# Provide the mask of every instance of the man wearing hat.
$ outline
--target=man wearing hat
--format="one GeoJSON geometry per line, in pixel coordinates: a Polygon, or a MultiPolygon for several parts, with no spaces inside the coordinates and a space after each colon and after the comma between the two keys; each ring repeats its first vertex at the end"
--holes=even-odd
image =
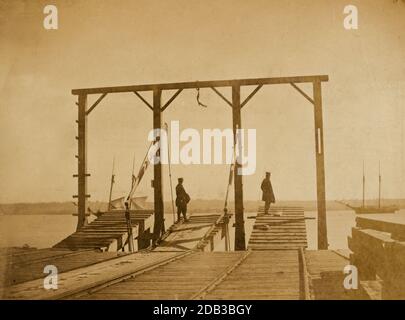
{"type": "Polygon", "coordinates": [[[262,199],[265,203],[265,207],[264,211],[267,215],[269,210],[271,203],[275,203],[275,197],[273,191],[272,185],[270,179],[271,174],[270,172],[266,172],[266,176],[261,185],[262,195],[262,199]]]}
{"type": "Polygon", "coordinates": [[[185,221],[187,221],[186,215],[187,211],[187,205],[190,200],[189,196],[186,192],[183,186],[183,178],[178,178],[178,183],[176,187],[176,199],[177,213],[178,221],[176,222],[180,222],[181,214],[183,214],[184,220],[185,221]]]}

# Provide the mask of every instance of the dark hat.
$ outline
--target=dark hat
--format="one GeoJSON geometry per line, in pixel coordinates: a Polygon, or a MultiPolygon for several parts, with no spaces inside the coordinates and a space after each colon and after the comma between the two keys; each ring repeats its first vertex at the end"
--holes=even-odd
{"type": "Polygon", "coordinates": [[[272,173],[270,172],[266,172],[266,175],[270,175],[272,173]]]}
{"type": "Polygon", "coordinates": [[[181,176],[179,179],[178,177],[178,181],[181,182],[184,180],[181,176]]]}

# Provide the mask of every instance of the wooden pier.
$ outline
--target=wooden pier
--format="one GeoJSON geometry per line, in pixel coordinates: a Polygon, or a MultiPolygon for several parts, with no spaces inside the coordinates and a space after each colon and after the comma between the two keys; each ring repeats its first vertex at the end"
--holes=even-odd
{"type": "MultiPolygon", "coordinates": [[[[270,299],[306,300],[343,299],[389,299],[402,296],[404,280],[400,270],[404,269],[405,255],[404,242],[395,238],[402,239],[402,225],[392,221],[370,220],[364,217],[357,218],[357,226],[349,240],[350,250],[306,250],[306,233],[304,212],[301,208],[273,207],[268,216],[259,211],[249,244],[249,250],[218,252],[211,250],[211,242],[224,241],[219,215],[200,214],[191,216],[188,222],[172,226],[169,233],[154,250],[143,250],[136,253],[122,254],[89,250],[79,251],[64,251],[56,248],[40,251],[36,254],[37,267],[35,277],[23,279],[17,283],[2,288],[2,297],[9,299],[217,299],[270,299]],[[39,277],[42,264],[51,262],[59,267],[59,290],[43,290],[43,277],[39,277]],[[345,267],[352,264],[359,268],[360,281],[358,290],[351,290],[344,287],[345,267]],[[260,232],[264,224],[270,228],[260,232]]],[[[18,257],[22,252],[15,252],[16,262],[24,260],[18,257]]]]}

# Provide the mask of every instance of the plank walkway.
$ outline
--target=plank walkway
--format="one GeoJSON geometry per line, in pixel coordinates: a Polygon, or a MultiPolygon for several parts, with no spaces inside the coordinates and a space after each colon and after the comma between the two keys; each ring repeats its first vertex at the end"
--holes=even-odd
{"type": "Polygon", "coordinates": [[[118,281],[137,272],[141,272],[160,263],[164,263],[168,260],[175,258],[177,254],[181,256],[187,253],[159,252],[161,253],[146,252],[142,253],[140,252],[127,255],[69,271],[65,272],[59,274],[57,290],[45,290],[43,286],[43,279],[37,279],[18,284],[8,287],[0,288],[0,297],[3,299],[12,299],[14,300],[21,299],[25,300],[30,299],[36,300],[51,299],[61,299],[86,290],[91,290],[100,285],[111,282],[118,281]]]}
{"type": "Polygon", "coordinates": [[[36,279],[45,278],[44,267],[48,265],[53,265],[57,268],[59,273],[61,273],[86,266],[109,260],[123,255],[125,253],[109,252],[98,252],[91,250],[70,251],[72,250],[47,248],[35,250],[30,249],[25,251],[17,250],[19,251],[11,250],[6,254],[0,254],[0,287],[9,286],[36,279]]]}
{"type": "Polygon", "coordinates": [[[88,295],[84,295],[82,299],[98,300],[99,299],[133,299],[137,300],[150,299],[156,300],[181,299],[191,299],[212,282],[224,273],[227,269],[238,261],[244,254],[244,252],[234,252],[230,253],[218,252],[196,252],[165,265],[160,266],[148,272],[144,273],[122,282],[107,287],[88,295]]]}
{"type": "Polygon", "coordinates": [[[255,252],[197,252],[129,279],[101,289],[93,293],[85,294],[80,298],[85,300],[123,299],[140,300],[144,299],[161,300],[192,299],[296,299],[300,299],[300,276],[298,268],[298,255],[296,249],[291,251],[255,252]]]}
{"type": "Polygon", "coordinates": [[[297,207],[276,207],[274,206],[269,209],[269,214],[264,214],[264,209],[260,207],[253,229],[251,236],[248,243],[248,249],[255,250],[289,250],[303,248],[307,248],[307,238],[304,212],[303,208],[297,207]]]}
{"type": "Polygon", "coordinates": [[[299,265],[298,250],[275,250],[273,251],[253,251],[223,280],[201,297],[210,300],[221,300],[225,299],[236,300],[299,300],[302,296],[300,282],[301,284],[299,265]]]}
{"type": "MultiPolygon", "coordinates": [[[[216,231],[214,227],[215,223],[220,216],[220,214],[212,214],[202,213],[200,214],[193,214],[188,217],[188,221],[173,225],[169,230],[170,232],[167,237],[164,238],[154,250],[155,251],[183,251],[195,249],[203,239],[207,238],[207,233],[215,233],[216,231]]],[[[201,243],[202,245],[206,245],[208,243],[201,243]]]]}
{"type": "MultiPolygon", "coordinates": [[[[54,246],[54,248],[63,248],[72,250],[85,249],[99,249],[105,251],[117,251],[125,245],[128,237],[125,215],[125,211],[114,211],[105,213],[81,229],[75,232],[54,246]]],[[[141,234],[152,227],[153,219],[153,210],[135,210],[131,212],[131,221],[134,238],[141,234]]]]}

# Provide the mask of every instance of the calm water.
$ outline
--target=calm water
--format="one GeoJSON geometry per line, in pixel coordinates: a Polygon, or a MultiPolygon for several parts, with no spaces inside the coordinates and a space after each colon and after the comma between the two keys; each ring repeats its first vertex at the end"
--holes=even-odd
{"type": "MultiPolygon", "coordinates": [[[[69,215],[24,215],[14,216],[8,215],[6,216],[0,216],[0,247],[13,246],[22,246],[27,244],[31,247],[42,248],[50,247],[63,239],[75,231],[77,218],[69,215]]],[[[347,249],[347,238],[351,233],[351,228],[355,226],[355,220],[356,216],[353,211],[329,211],[327,219],[328,234],[330,249],[347,249]]],[[[307,231],[308,235],[308,249],[316,249],[317,245],[317,219],[312,220],[306,220],[307,231]]],[[[256,213],[246,213],[245,225],[246,239],[249,239],[254,223],[254,219],[248,219],[248,217],[254,217],[256,213]]],[[[405,223],[405,210],[402,210],[393,215],[389,214],[383,215],[370,215],[374,217],[383,216],[383,217],[394,216],[405,223]]],[[[166,226],[170,226],[173,220],[172,215],[167,213],[166,218],[166,226]]],[[[316,218],[316,211],[305,213],[306,217],[312,218],[316,218]]],[[[233,245],[233,232],[230,233],[231,245],[233,245]]],[[[218,250],[224,249],[218,246],[218,250]]],[[[235,221],[231,221],[231,225],[235,221]]]]}

